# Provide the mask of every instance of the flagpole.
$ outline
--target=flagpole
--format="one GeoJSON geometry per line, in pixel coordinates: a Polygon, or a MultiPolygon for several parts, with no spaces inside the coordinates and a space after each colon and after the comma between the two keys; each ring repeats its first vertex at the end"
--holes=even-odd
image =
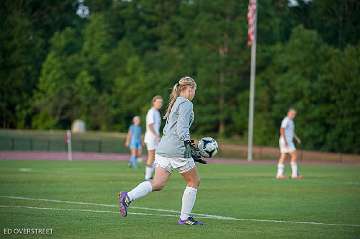
{"type": "Polygon", "coordinates": [[[248,130],[248,156],[247,160],[252,162],[253,158],[253,129],[254,123],[253,125],[254,117],[254,106],[255,86],[256,64],[256,54],[257,32],[257,2],[258,1],[254,0],[256,8],[255,12],[254,31],[254,38],[252,42],[251,49],[251,63],[250,82],[250,86],[249,105],[249,109],[248,130]]]}

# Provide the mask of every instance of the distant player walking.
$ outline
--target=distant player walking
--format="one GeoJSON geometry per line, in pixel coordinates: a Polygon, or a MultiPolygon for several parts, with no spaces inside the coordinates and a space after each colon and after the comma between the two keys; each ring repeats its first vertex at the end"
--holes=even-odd
{"type": "Polygon", "coordinates": [[[144,141],[147,147],[148,152],[148,156],[146,164],[145,173],[145,180],[148,180],[152,178],[154,169],[153,165],[155,158],[155,151],[159,143],[160,139],[160,134],[161,118],[159,110],[161,109],[163,102],[163,100],[161,96],[154,96],[152,100],[152,105],[151,109],[147,112],[146,119],[146,131],[144,141]]]}
{"type": "Polygon", "coordinates": [[[280,151],[281,155],[278,162],[277,176],[275,177],[278,179],[285,179],[284,172],[285,166],[284,164],[287,154],[289,154],[291,158],[292,179],[302,179],[303,177],[299,175],[297,162],[297,158],[296,149],[293,141],[294,137],[299,144],[301,143],[300,139],[296,136],[295,131],[295,125],[293,120],[296,116],[296,110],[291,107],[288,111],[287,115],[282,121],[280,131],[280,137],[279,141],[280,151]]]}
{"type": "Polygon", "coordinates": [[[129,163],[129,166],[133,168],[137,168],[137,163],[138,157],[142,156],[141,155],[141,151],[142,141],[141,134],[140,117],[136,115],[133,119],[133,123],[129,128],[125,143],[125,146],[130,148],[131,155],[129,163]]]}
{"type": "Polygon", "coordinates": [[[170,98],[169,105],[165,116],[166,120],[166,124],[163,131],[163,135],[156,151],[155,162],[156,167],[154,179],[150,181],[144,181],[128,192],[123,192],[119,193],[119,199],[120,213],[123,217],[127,216],[127,210],[131,202],[145,196],[153,191],[160,191],[165,185],[169,178],[172,171],[175,170],[179,172],[187,183],[182,199],[182,205],[180,218],[177,224],[184,225],[201,225],[203,223],[194,219],[190,214],[195,203],[197,192],[200,182],[198,172],[194,160],[191,155],[191,142],[189,129],[194,119],[193,105],[191,101],[195,97],[196,85],[195,81],[190,77],[183,77],[173,88],[170,98]]]}

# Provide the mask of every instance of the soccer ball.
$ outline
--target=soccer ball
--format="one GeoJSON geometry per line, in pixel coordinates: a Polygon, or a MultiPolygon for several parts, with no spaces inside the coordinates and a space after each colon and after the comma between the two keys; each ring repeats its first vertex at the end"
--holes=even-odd
{"type": "Polygon", "coordinates": [[[218,151],[218,146],[217,141],[210,137],[204,137],[198,142],[198,146],[201,156],[206,158],[210,158],[214,156],[218,151]]]}

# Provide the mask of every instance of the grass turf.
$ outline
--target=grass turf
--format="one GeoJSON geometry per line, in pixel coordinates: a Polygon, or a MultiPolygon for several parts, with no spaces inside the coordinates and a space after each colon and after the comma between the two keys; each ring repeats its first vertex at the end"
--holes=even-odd
{"type": "MultiPolygon", "coordinates": [[[[311,221],[332,224],[353,224],[360,225],[360,166],[348,165],[305,165],[301,168],[306,178],[301,181],[286,180],[278,181],[274,179],[274,165],[214,165],[198,166],[202,181],[194,212],[233,217],[241,219],[271,219],[289,221],[311,221]]],[[[176,226],[177,217],[163,217],[158,215],[170,213],[132,208],[130,212],[152,213],[157,215],[130,215],[125,219],[119,217],[117,207],[110,207],[91,205],[81,205],[42,201],[13,199],[0,197],[0,206],[27,206],[31,207],[73,209],[73,211],[8,207],[0,207],[0,220],[1,238],[23,238],[23,235],[3,235],[3,228],[53,228],[53,234],[46,237],[58,238],[225,238],[360,238],[360,227],[333,225],[318,225],[253,221],[243,220],[238,221],[230,220],[202,219],[207,225],[198,227],[176,226]],[[76,209],[104,211],[104,212],[78,211],[76,209]]],[[[127,190],[136,185],[144,177],[142,168],[135,171],[128,168],[125,162],[103,161],[0,161],[0,196],[14,196],[88,202],[117,205],[116,195],[119,190],[127,190]]],[[[185,184],[178,174],[174,173],[165,189],[161,192],[152,193],[147,197],[134,202],[131,206],[179,210],[183,191],[185,184]]]]}

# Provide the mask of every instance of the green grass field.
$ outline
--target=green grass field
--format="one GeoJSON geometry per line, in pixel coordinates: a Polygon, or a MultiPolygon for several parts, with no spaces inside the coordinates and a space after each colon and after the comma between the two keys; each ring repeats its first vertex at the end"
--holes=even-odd
{"type": "Polygon", "coordinates": [[[360,165],[303,165],[302,170],[306,178],[302,181],[278,181],[274,179],[274,165],[259,164],[249,165],[200,165],[199,169],[202,181],[194,211],[195,213],[208,214],[235,218],[239,220],[224,220],[224,218],[201,218],[207,225],[196,227],[182,226],[176,225],[177,217],[176,213],[157,210],[162,209],[179,210],[183,190],[185,185],[180,176],[175,172],[163,192],[156,192],[133,203],[129,213],[143,213],[147,215],[131,214],[125,219],[119,217],[116,198],[117,191],[127,190],[136,185],[143,177],[143,169],[135,171],[127,168],[126,162],[104,161],[0,161],[0,220],[1,238],[29,238],[33,236],[15,235],[3,235],[3,228],[53,228],[53,235],[36,236],[42,238],[186,238],[331,238],[360,238],[360,165]],[[281,220],[281,222],[260,221],[264,219],[281,220]],[[80,204],[74,202],[83,202],[103,204],[80,204]],[[326,224],[310,224],[306,222],[320,222],[326,224]],[[60,201],[37,200],[28,199],[49,199],[60,201]]]}

